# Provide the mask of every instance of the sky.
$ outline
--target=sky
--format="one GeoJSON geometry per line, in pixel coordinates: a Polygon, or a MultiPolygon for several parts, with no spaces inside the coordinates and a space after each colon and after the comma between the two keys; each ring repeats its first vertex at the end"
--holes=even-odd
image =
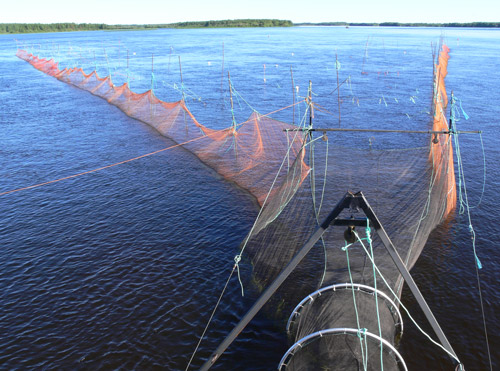
{"type": "Polygon", "coordinates": [[[213,20],[256,18],[290,20],[295,23],[306,22],[314,23],[343,21],[348,22],[408,22],[441,23],[459,22],[463,23],[479,21],[488,22],[500,22],[500,0],[359,0],[183,0],[86,0],[82,1],[68,0],[3,0],[0,15],[0,23],[54,23],[61,22],[123,24],[147,24],[213,20]]]}

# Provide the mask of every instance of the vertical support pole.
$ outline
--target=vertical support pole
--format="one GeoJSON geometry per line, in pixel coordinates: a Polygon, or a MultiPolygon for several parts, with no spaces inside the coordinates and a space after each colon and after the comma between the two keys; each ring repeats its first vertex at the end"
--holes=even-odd
{"type": "Polygon", "coordinates": [[[154,55],[152,52],[152,57],[151,74],[151,89],[150,89],[153,94],[154,90],[154,55]]]}
{"type": "Polygon", "coordinates": [[[312,121],[314,117],[312,99],[312,83],[313,82],[309,81],[308,101],[309,109],[309,125],[311,129],[312,127],[312,121]]]}
{"type": "Polygon", "coordinates": [[[129,71],[129,51],[127,48],[127,86],[130,90],[130,86],[129,71]]]}
{"type": "Polygon", "coordinates": [[[183,81],[182,68],[181,60],[181,56],[179,54],[178,58],[179,64],[180,77],[181,81],[181,87],[182,99],[183,103],[185,101],[185,97],[183,81]]]}
{"type": "Polygon", "coordinates": [[[168,65],[168,74],[170,71],[170,66],[172,51],[172,46],[170,46],[169,56],[168,65]]]}
{"type": "Polygon", "coordinates": [[[234,152],[237,159],[237,154],[238,154],[237,150],[236,133],[237,135],[236,128],[236,122],[234,114],[233,97],[232,85],[229,70],[228,72],[228,77],[230,96],[231,112],[232,116],[232,120],[233,132],[232,131],[233,136],[233,140],[234,152]]]}
{"type": "Polygon", "coordinates": [[[295,112],[295,100],[296,102],[295,93],[295,86],[294,82],[292,66],[290,66],[291,77],[292,87],[293,105],[293,112],[292,123],[294,126],[295,112]]]}
{"type": "Polygon", "coordinates": [[[222,63],[221,80],[221,95],[223,91],[223,86],[224,70],[224,42],[222,42],[222,63]]]}
{"type": "Polygon", "coordinates": [[[455,125],[455,118],[454,114],[455,108],[455,100],[453,92],[453,89],[451,92],[450,102],[451,101],[450,109],[449,128],[447,128],[451,131],[455,131],[456,130],[455,125]]]}
{"type": "Polygon", "coordinates": [[[336,70],[337,84],[338,102],[338,107],[339,125],[339,129],[341,126],[341,113],[340,94],[339,75],[340,63],[339,65],[338,59],[337,52],[336,55],[336,70]]]}
{"type": "Polygon", "coordinates": [[[111,82],[111,74],[110,70],[108,57],[106,51],[105,47],[104,49],[104,53],[106,61],[107,68],[108,72],[108,76],[111,82]]]}
{"type": "Polygon", "coordinates": [[[230,76],[230,72],[228,71],[229,90],[230,96],[230,100],[232,119],[233,131],[236,131],[236,122],[234,114],[233,97],[232,86],[230,76]]]}

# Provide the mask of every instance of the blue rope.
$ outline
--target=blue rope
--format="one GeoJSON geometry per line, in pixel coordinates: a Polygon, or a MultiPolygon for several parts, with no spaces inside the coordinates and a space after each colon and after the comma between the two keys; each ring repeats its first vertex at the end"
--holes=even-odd
{"type": "MultiPolygon", "coordinates": [[[[477,285],[478,283],[478,290],[482,315],[482,319],[487,351],[490,366],[490,370],[493,370],[487,329],[485,315],[479,271],[482,269],[482,265],[477,255],[476,246],[476,237],[474,229],[472,225],[469,202],[465,182],[465,178],[463,168],[463,163],[461,158],[458,135],[454,135],[455,143],[457,151],[457,163],[459,167],[459,173],[463,181],[463,188],[465,199],[465,203],[460,206],[465,206],[467,213],[469,224],[469,231],[471,235],[472,245],[475,262],[477,285]]],[[[454,121],[456,108],[455,105],[455,99],[452,95],[452,125],[455,125],[454,121]]]]}
{"type": "Polygon", "coordinates": [[[380,339],[381,337],[380,344],[380,357],[381,371],[385,370],[384,369],[383,364],[383,349],[382,334],[380,318],[378,299],[377,284],[377,279],[375,266],[374,261],[374,254],[372,241],[371,236],[371,229],[369,224],[369,220],[367,217],[366,239],[369,244],[371,257],[373,262],[372,266],[373,270],[373,274],[375,294],[375,299],[377,319],[379,333],[380,339]]]}
{"type": "Polygon", "coordinates": [[[365,346],[366,344],[366,329],[361,329],[359,320],[359,316],[357,308],[355,293],[354,294],[353,280],[350,266],[350,262],[348,253],[348,249],[352,244],[348,244],[345,241],[345,246],[341,249],[346,252],[347,266],[351,285],[351,289],[353,298],[353,302],[355,311],[358,331],[358,337],[360,341],[361,355],[362,355],[363,365],[365,371],[367,370],[367,359],[368,355],[366,351],[366,357],[365,352],[363,345],[363,338],[359,335],[362,333],[364,334],[365,346]]]}

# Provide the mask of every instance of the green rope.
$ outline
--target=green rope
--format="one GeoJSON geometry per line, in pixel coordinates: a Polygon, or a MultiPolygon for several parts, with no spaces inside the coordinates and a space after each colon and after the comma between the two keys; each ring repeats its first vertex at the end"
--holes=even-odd
{"type": "MultiPolygon", "coordinates": [[[[482,137],[482,133],[480,133],[480,139],[483,158],[483,182],[482,191],[480,196],[479,201],[476,206],[470,206],[468,203],[465,207],[464,199],[462,195],[462,178],[464,178],[461,155],[459,159],[459,153],[457,153],[457,162],[459,174],[459,184],[460,214],[464,214],[466,206],[470,209],[477,208],[481,203],[484,195],[486,182],[486,159],[485,154],[484,143],[482,137]]],[[[449,129],[456,130],[456,123],[460,121],[460,116],[463,116],[466,121],[470,118],[468,114],[463,109],[461,100],[452,95],[451,119],[454,127],[449,129]],[[455,104],[458,100],[459,105],[455,104]]]]}
{"type": "Polygon", "coordinates": [[[324,198],[326,184],[327,174],[328,165],[329,147],[329,141],[327,138],[326,143],[326,147],[325,164],[325,168],[323,185],[322,194],[320,202],[320,205],[318,210],[318,214],[320,214],[324,198]]]}
{"type": "MultiPolygon", "coordinates": [[[[475,259],[475,266],[477,283],[480,302],[480,306],[482,314],[482,319],[484,332],[487,351],[489,362],[490,370],[493,370],[488,335],[485,316],[484,305],[482,294],[481,284],[480,279],[479,272],[482,268],[482,264],[477,255],[476,246],[476,235],[472,224],[469,204],[463,167],[463,163],[460,150],[458,135],[454,135],[456,151],[457,155],[457,163],[459,170],[459,175],[462,182],[463,191],[464,195],[464,204],[461,203],[461,208],[463,208],[467,211],[467,215],[469,223],[469,231],[471,235],[472,245],[473,254],[475,259]]],[[[452,104],[454,100],[452,96],[452,104]]]]}
{"type": "Polygon", "coordinates": [[[391,287],[370,255],[370,254],[363,242],[362,243],[363,239],[359,238],[359,236],[356,231],[353,231],[357,239],[360,243],[364,250],[383,282],[399,305],[404,309],[409,318],[421,333],[425,336],[434,344],[439,347],[449,355],[449,356],[457,361],[457,363],[461,364],[460,360],[454,355],[445,348],[439,343],[437,342],[419,326],[415,319],[411,315],[409,311],[391,287]]]}
{"type": "MultiPolygon", "coordinates": [[[[363,345],[363,339],[360,335],[361,329],[359,319],[359,315],[357,307],[356,299],[354,291],[354,286],[350,264],[348,249],[352,244],[348,244],[345,241],[345,246],[341,249],[346,252],[347,266],[351,285],[351,289],[353,298],[353,302],[355,311],[357,325],[358,331],[358,337],[360,341],[360,346],[362,355],[363,365],[364,370],[367,371],[367,360],[368,354],[365,355],[365,351],[363,345]]],[[[366,342],[366,335],[364,341],[366,342]]],[[[365,331],[366,333],[366,328],[365,331]]]]}
{"type": "MultiPolygon", "coordinates": [[[[325,169],[321,196],[320,203],[318,210],[316,214],[318,220],[318,218],[320,214],[324,198],[326,184],[328,164],[328,139],[326,142],[325,169]]],[[[321,241],[323,246],[324,256],[324,266],[322,278],[320,282],[320,288],[323,284],[324,280],[326,276],[327,266],[327,251],[325,242],[323,236],[321,236],[321,241]]],[[[319,225],[319,220],[318,223],[319,225]]]]}
{"type": "MultiPolygon", "coordinates": [[[[383,364],[383,349],[382,334],[380,317],[378,299],[377,284],[377,280],[376,271],[374,265],[372,265],[373,269],[373,274],[375,294],[375,299],[377,319],[379,333],[380,341],[380,355],[381,371],[384,371],[383,364]]],[[[374,254],[372,241],[371,236],[371,229],[369,223],[369,219],[367,219],[366,238],[370,247],[371,256],[374,262],[374,254]]]]}
{"type": "Polygon", "coordinates": [[[151,72],[151,89],[149,89],[153,92],[154,92],[155,84],[156,81],[155,76],[153,72],[151,72]]]}

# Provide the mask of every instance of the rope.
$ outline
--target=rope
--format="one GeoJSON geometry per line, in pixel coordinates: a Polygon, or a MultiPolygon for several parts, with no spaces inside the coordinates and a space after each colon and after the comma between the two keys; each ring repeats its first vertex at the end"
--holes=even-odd
{"type": "MultiPolygon", "coordinates": [[[[383,364],[383,350],[382,333],[381,326],[379,309],[378,300],[378,295],[377,282],[376,271],[373,265],[373,274],[375,294],[375,299],[377,319],[379,333],[380,341],[380,355],[381,371],[384,371],[383,364]]],[[[371,236],[371,229],[369,225],[369,219],[367,219],[366,238],[369,244],[371,256],[374,262],[374,254],[372,241],[371,236]]]]}
{"type": "MultiPolygon", "coordinates": [[[[321,198],[319,207],[316,215],[320,215],[320,213],[322,206],[324,198],[326,185],[327,175],[328,163],[329,145],[328,147],[329,142],[327,138],[326,143],[325,168],[321,198]]],[[[323,245],[324,255],[324,266],[322,278],[320,282],[320,288],[323,284],[324,280],[326,276],[327,266],[327,251],[323,236],[322,235],[321,240],[323,245]]],[[[318,223],[319,225],[319,220],[318,223]]]]}
{"type": "MultiPolygon", "coordinates": [[[[368,356],[367,352],[365,353],[363,346],[363,338],[359,335],[362,330],[360,326],[358,309],[357,308],[356,299],[354,289],[352,289],[353,303],[355,311],[357,325],[358,331],[358,337],[360,341],[360,346],[362,355],[363,365],[364,370],[367,371],[367,366],[368,356]]],[[[352,244],[348,244],[345,241],[345,246],[341,249],[346,252],[347,264],[351,287],[354,287],[350,266],[350,262],[348,253],[348,249],[352,244]]],[[[365,340],[365,345],[366,343],[366,337],[365,340]]],[[[363,330],[366,332],[366,329],[363,330]]]]}
{"type": "MultiPolygon", "coordinates": [[[[236,262],[231,271],[231,272],[217,301],[215,306],[203,331],[195,348],[187,365],[185,370],[187,371],[189,368],[193,360],[205,334],[213,318],[223,296],[225,292],[229,282],[235,270],[238,266],[238,263],[236,262]]],[[[239,267],[238,269],[238,276],[239,274],[239,267]]],[[[236,261],[236,257],[235,260],[236,261]]]]}
{"type": "Polygon", "coordinates": [[[401,301],[399,297],[394,291],[391,287],[370,255],[366,247],[359,236],[356,231],[353,231],[357,239],[360,243],[371,262],[379,275],[382,279],[384,283],[394,297],[397,302],[405,311],[410,319],[421,333],[425,336],[434,344],[439,347],[447,353],[451,358],[455,359],[457,363],[462,364],[457,357],[451,353],[439,343],[437,342],[419,326],[415,319],[411,315],[408,309],[404,305],[401,301]]]}
{"type": "MultiPolygon", "coordinates": [[[[248,235],[244,241],[240,254],[241,255],[244,251],[261,215],[272,191],[280,173],[286,161],[287,155],[288,157],[292,146],[289,146],[286,154],[276,174],[270,187],[270,189],[265,198],[261,208],[251,229],[248,235]]],[[[300,130],[296,130],[292,142],[293,143],[296,139],[300,130]]],[[[298,102],[288,106],[289,107],[299,103],[298,102]]],[[[305,126],[305,120],[304,123],[305,126]]]]}
{"type": "MultiPolygon", "coordinates": [[[[1,196],[25,190],[31,189],[50,184],[73,178],[92,173],[130,162],[147,157],[190,143],[194,142],[201,139],[212,136],[229,129],[228,127],[224,129],[218,130],[210,134],[206,134],[202,136],[180,143],[155,151],[122,161],[87,171],[82,172],[68,176],[48,181],[7,191],[1,192],[0,195],[1,196]]],[[[260,116],[266,117],[282,110],[292,107],[294,104],[291,105],[287,106],[268,113],[260,116]]],[[[249,119],[237,125],[238,127],[243,125],[251,121],[251,119],[249,119]]],[[[300,102],[294,103],[298,104],[302,102],[300,102]]],[[[287,153],[291,150],[289,149],[287,153]]]]}
{"type": "Polygon", "coordinates": [[[482,265],[477,255],[475,240],[476,242],[476,237],[474,229],[472,225],[470,210],[471,208],[469,205],[468,196],[466,186],[465,178],[463,170],[463,163],[461,157],[458,135],[454,135],[455,140],[455,144],[457,155],[457,162],[459,169],[459,175],[462,181],[465,201],[465,203],[460,206],[466,205],[465,206],[469,223],[469,231],[471,235],[473,253],[475,260],[475,269],[479,295],[481,312],[486,345],[490,369],[491,371],[493,370],[488,335],[485,315],[484,306],[484,302],[482,292],[479,270],[482,269],[482,265]]]}
{"type": "Polygon", "coordinates": [[[240,274],[239,263],[241,260],[241,254],[239,254],[234,257],[235,265],[237,269],[238,278],[240,285],[242,294],[242,298],[244,295],[244,289],[240,274]]]}
{"type": "MultiPolygon", "coordinates": [[[[241,257],[254,230],[271,193],[279,174],[285,163],[291,149],[291,144],[288,148],[287,153],[282,162],[280,168],[279,168],[268,193],[261,207],[254,223],[251,229],[244,242],[239,254],[234,258],[235,263],[226,283],[208,321],[195,349],[191,357],[185,370],[187,371],[193,359],[210,324],[217,309],[228,284],[236,268],[238,271],[238,277],[242,292],[242,297],[244,294],[243,285],[241,279],[239,269],[239,262],[241,261],[241,257]]],[[[292,106],[299,103],[299,102],[289,106],[275,111],[263,116],[267,116],[273,113],[292,106]]],[[[296,140],[299,131],[295,131],[295,134],[292,142],[296,140]]],[[[245,121],[248,122],[249,120],[245,121]]]]}

